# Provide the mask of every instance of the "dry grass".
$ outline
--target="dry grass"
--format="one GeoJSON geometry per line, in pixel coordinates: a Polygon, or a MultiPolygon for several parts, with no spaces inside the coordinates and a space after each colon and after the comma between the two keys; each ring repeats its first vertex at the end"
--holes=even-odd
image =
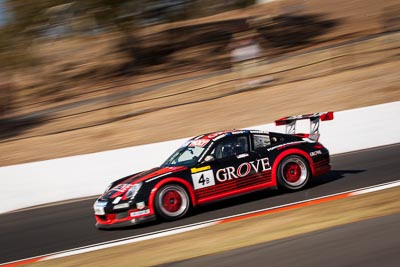
{"type": "MultiPolygon", "coordinates": [[[[91,104],[54,114],[44,123],[24,130],[10,138],[23,139],[18,141],[8,141],[3,139],[0,145],[0,166],[15,164],[107,150],[191,136],[204,132],[264,124],[282,116],[327,110],[342,110],[400,100],[399,78],[397,71],[399,67],[398,53],[400,39],[398,34],[360,43],[304,55],[265,65],[251,71],[251,75],[262,75],[273,73],[274,81],[256,90],[244,93],[239,92],[242,74],[230,73],[210,78],[180,83],[142,94],[121,99],[91,104]],[[142,115],[120,118],[139,111],[142,115]],[[77,130],[77,129],[97,124],[101,125],[77,130]],[[106,122],[116,119],[120,119],[112,123],[106,122]],[[52,117],[67,116],[60,119],[52,117]]],[[[287,12],[289,7],[297,6],[299,14],[321,14],[326,19],[335,20],[339,23],[337,27],[318,37],[313,47],[324,45],[363,35],[382,32],[386,11],[398,1],[388,0],[384,3],[356,0],[323,1],[315,0],[305,1],[285,0],[275,1],[268,5],[249,8],[245,10],[229,12],[215,16],[143,29],[139,34],[143,35],[155,33],[167,29],[214,21],[270,14],[275,15],[287,12]]],[[[31,95],[20,97],[24,99],[31,99],[27,104],[27,108],[21,109],[20,114],[86,99],[134,90],[161,82],[173,81],[176,77],[166,77],[166,73],[172,74],[170,68],[163,71],[136,77],[127,77],[123,80],[107,80],[100,82],[83,81],[66,90],[66,94],[86,93],[74,98],[52,103],[46,102],[30,105],[34,100],[31,95]]],[[[80,60],[83,69],[102,62],[111,65],[116,63],[107,57],[104,51],[110,48],[110,42],[94,37],[87,41],[81,52],[85,54],[90,50],[85,57],[80,57],[77,52],[81,44],[79,40],[70,40],[68,44],[70,50],[65,56],[75,64],[80,60]]],[[[62,44],[56,42],[50,45],[49,61],[59,61],[51,57],[63,50],[62,44]]],[[[65,90],[56,84],[49,84],[50,89],[65,90]]],[[[113,40],[119,37],[111,35],[106,38],[113,40]]],[[[188,77],[195,74],[184,74],[178,77],[188,77]]],[[[72,71],[66,71],[65,75],[73,75],[72,71]]]]}
{"type": "Polygon", "coordinates": [[[400,203],[398,199],[400,189],[399,187],[383,191],[334,201],[284,212],[247,219],[176,235],[97,251],[30,265],[39,267],[52,266],[133,266],[150,266],[202,256],[292,236],[358,221],[400,212],[400,203]]]}

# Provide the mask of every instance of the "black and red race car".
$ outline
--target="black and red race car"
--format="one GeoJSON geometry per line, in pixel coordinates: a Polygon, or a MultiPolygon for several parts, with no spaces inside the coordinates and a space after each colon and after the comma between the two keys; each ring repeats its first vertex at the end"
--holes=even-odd
{"type": "Polygon", "coordinates": [[[138,173],[122,178],[111,183],[103,195],[98,198],[94,205],[94,210],[97,228],[109,228],[127,226],[159,218],[167,220],[176,220],[186,215],[190,209],[199,205],[267,188],[282,188],[288,190],[298,190],[303,188],[311,178],[325,173],[330,170],[330,159],[328,150],[318,141],[319,135],[318,129],[320,120],[333,120],[333,112],[326,112],[282,118],[276,121],[276,125],[286,125],[286,134],[253,130],[235,130],[210,133],[197,136],[189,140],[177,150],[159,167],[138,173]],[[295,134],[296,120],[310,119],[310,134],[295,134]]]}

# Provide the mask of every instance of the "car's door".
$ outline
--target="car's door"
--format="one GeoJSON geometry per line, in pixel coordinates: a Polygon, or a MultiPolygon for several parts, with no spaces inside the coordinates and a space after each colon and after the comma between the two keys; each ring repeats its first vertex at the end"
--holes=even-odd
{"type": "MultiPolygon", "coordinates": [[[[256,154],[256,158],[261,160],[264,161],[268,161],[270,166],[272,166],[273,161],[271,157],[270,152],[267,150],[272,146],[270,145],[277,142],[276,137],[271,138],[268,133],[261,132],[259,133],[254,133],[250,135],[251,139],[251,147],[252,151],[256,154]]],[[[271,168],[262,171],[260,174],[263,178],[265,183],[269,184],[272,182],[271,175],[271,168]]]]}
{"type": "Polygon", "coordinates": [[[216,143],[205,158],[211,160],[201,164],[197,167],[192,169],[192,178],[196,195],[200,202],[222,198],[241,193],[259,185],[265,182],[262,173],[270,168],[268,159],[260,158],[258,154],[251,151],[250,138],[248,134],[235,135],[228,136],[216,143]]]}

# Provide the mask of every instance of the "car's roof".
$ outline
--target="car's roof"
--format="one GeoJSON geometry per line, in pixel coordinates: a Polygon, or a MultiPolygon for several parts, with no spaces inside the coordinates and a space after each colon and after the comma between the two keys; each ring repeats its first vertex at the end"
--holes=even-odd
{"type": "Polygon", "coordinates": [[[269,132],[257,130],[242,130],[232,129],[234,130],[229,130],[213,132],[200,135],[197,136],[192,139],[193,140],[201,140],[216,141],[225,137],[226,136],[234,135],[238,134],[255,133],[261,133],[268,134],[269,132]]]}

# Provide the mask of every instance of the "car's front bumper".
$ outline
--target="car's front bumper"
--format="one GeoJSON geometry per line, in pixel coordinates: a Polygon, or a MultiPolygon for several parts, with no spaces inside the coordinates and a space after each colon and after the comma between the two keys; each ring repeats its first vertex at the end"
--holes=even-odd
{"type": "Polygon", "coordinates": [[[125,208],[115,209],[116,205],[102,201],[96,201],[94,205],[95,216],[96,222],[96,227],[100,229],[107,229],[128,226],[133,225],[144,222],[154,220],[156,217],[154,211],[143,203],[139,203],[140,205],[135,204],[131,204],[129,208],[125,208]]]}
{"type": "Polygon", "coordinates": [[[110,221],[104,222],[96,218],[97,221],[95,226],[99,229],[108,229],[124,227],[130,226],[138,224],[156,220],[156,216],[153,214],[145,217],[133,218],[128,219],[123,221],[110,221]]]}

